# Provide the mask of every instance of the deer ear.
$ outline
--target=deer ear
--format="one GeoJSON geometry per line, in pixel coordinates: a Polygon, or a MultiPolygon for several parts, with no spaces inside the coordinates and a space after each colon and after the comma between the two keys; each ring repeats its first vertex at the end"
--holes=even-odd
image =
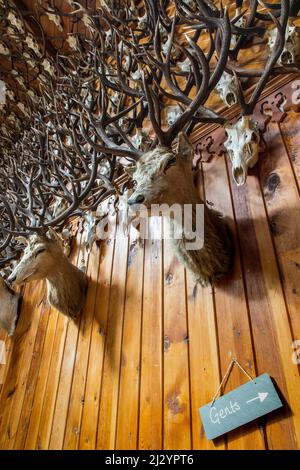
{"type": "Polygon", "coordinates": [[[28,245],[29,240],[23,236],[16,236],[15,239],[16,240],[20,243],[26,245],[28,245]]]}
{"type": "Polygon", "coordinates": [[[51,227],[49,227],[47,232],[46,235],[47,238],[54,241],[60,245],[64,244],[63,243],[62,240],[55,230],[51,227]]]}
{"type": "Polygon", "coordinates": [[[132,162],[129,162],[126,158],[122,157],[119,160],[119,162],[122,166],[125,173],[126,173],[130,176],[134,175],[133,174],[136,170],[136,163],[132,162]]]}
{"type": "Polygon", "coordinates": [[[194,156],[194,151],[193,147],[190,143],[185,133],[181,132],[180,132],[178,136],[177,153],[181,158],[188,160],[192,160],[194,156]]]}

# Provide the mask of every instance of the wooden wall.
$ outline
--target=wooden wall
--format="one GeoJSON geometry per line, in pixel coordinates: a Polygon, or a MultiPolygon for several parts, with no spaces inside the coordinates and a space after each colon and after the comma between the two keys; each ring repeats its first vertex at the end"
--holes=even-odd
{"type": "MultiPolygon", "coordinates": [[[[22,311],[15,336],[8,340],[1,331],[0,338],[6,345],[6,364],[0,365],[0,449],[300,449],[300,388],[299,367],[292,362],[292,341],[300,338],[300,211],[299,188],[300,166],[300,128],[299,115],[293,109],[286,115],[282,113],[267,122],[264,137],[266,146],[255,169],[251,171],[245,186],[237,189],[232,179],[230,163],[226,157],[210,151],[209,159],[202,155],[197,175],[199,191],[214,207],[230,218],[235,238],[237,255],[233,274],[214,288],[195,286],[190,276],[174,256],[168,241],[148,240],[141,247],[132,229],[129,238],[111,239],[94,248],[87,262],[87,269],[90,280],[86,305],[78,326],[48,307],[43,283],[32,283],[25,287],[22,311]],[[198,407],[211,400],[232,357],[237,357],[250,374],[257,375],[267,372],[275,379],[285,404],[283,409],[212,442],[208,442],[204,436],[198,412],[198,407]]],[[[228,391],[248,380],[238,369],[233,371],[224,391],[228,391]]],[[[80,241],[82,234],[79,229],[71,256],[74,264],[80,260],[80,241]]],[[[152,232],[159,230],[161,221],[155,218],[151,223],[152,232]]],[[[220,144],[215,134],[214,149],[220,144]]]]}

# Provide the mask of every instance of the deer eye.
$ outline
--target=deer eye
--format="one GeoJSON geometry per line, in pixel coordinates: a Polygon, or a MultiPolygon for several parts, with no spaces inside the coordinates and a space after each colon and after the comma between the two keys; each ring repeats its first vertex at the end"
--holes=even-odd
{"type": "Polygon", "coordinates": [[[176,157],[171,157],[173,158],[169,159],[165,167],[165,171],[172,166],[176,165],[176,157]]]}
{"type": "Polygon", "coordinates": [[[42,248],[38,249],[35,253],[35,257],[36,257],[40,254],[45,251],[45,248],[42,248]]]}

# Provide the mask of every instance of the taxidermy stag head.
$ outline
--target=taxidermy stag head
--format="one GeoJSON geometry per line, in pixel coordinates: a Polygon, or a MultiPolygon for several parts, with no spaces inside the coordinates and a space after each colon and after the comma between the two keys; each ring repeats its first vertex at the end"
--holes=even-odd
{"type": "MultiPolygon", "coordinates": [[[[196,204],[203,204],[197,193],[194,183],[192,168],[192,163],[194,151],[185,134],[180,132],[178,140],[177,152],[165,147],[159,147],[144,154],[137,162],[136,169],[132,175],[136,185],[134,191],[128,200],[128,204],[137,208],[141,204],[149,210],[153,204],[172,206],[180,205],[183,211],[185,205],[190,204],[192,208],[192,226],[196,227],[196,204]]],[[[206,285],[229,273],[231,269],[233,260],[233,244],[228,226],[218,213],[204,206],[204,240],[202,248],[193,250],[187,250],[185,237],[172,239],[175,253],[179,260],[191,271],[196,282],[206,285]]]]}
{"type": "Polygon", "coordinates": [[[223,143],[229,155],[232,165],[232,173],[234,180],[238,186],[245,184],[248,172],[248,168],[252,168],[257,163],[259,152],[260,134],[256,123],[248,116],[242,116],[234,125],[226,125],[225,130],[228,139],[223,143]]]}
{"type": "Polygon", "coordinates": [[[20,295],[12,290],[7,284],[1,276],[0,278],[0,329],[3,328],[8,334],[10,336],[14,334],[17,320],[18,316],[18,308],[20,299],[20,295]]]}
{"type": "Polygon", "coordinates": [[[49,303],[59,311],[65,315],[73,319],[77,318],[84,304],[86,294],[87,282],[86,278],[83,272],[73,265],[64,254],[61,241],[53,229],[50,228],[46,236],[42,236],[35,234],[29,237],[28,244],[20,261],[8,278],[8,281],[16,285],[26,283],[35,280],[39,280],[46,279],[49,303]]]}
{"type": "Polygon", "coordinates": [[[192,160],[194,155],[194,151],[185,134],[180,132],[178,140],[177,150],[175,151],[168,147],[159,147],[142,155],[137,161],[135,166],[131,166],[131,170],[127,169],[128,173],[130,170],[135,184],[134,190],[128,199],[127,203],[131,206],[137,204],[143,204],[147,209],[151,209],[151,204],[160,204],[164,203],[169,205],[176,204],[186,204],[198,201],[193,183],[192,160]]]}

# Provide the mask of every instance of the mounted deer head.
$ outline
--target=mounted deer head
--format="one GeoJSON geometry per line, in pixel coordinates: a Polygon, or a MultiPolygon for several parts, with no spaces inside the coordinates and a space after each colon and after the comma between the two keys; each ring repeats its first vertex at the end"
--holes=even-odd
{"type": "MultiPolygon", "coordinates": [[[[282,0],[280,5],[274,6],[276,13],[275,17],[272,12],[264,15],[254,9],[252,10],[253,18],[256,16],[261,19],[270,19],[275,23],[275,27],[273,35],[274,40],[271,52],[265,65],[265,68],[259,71],[255,71],[253,75],[245,69],[229,67],[234,75],[237,86],[237,96],[241,111],[242,117],[233,125],[225,125],[225,132],[228,137],[224,145],[228,152],[233,166],[232,168],[233,178],[238,186],[243,185],[247,178],[248,167],[252,168],[258,161],[260,136],[258,128],[251,118],[252,114],[261,94],[285,47],[285,35],[289,16],[290,4],[289,0],[282,0]],[[243,90],[241,86],[241,77],[249,77],[251,76],[258,76],[259,78],[255,86],[250,99],[246,102],[243,90]]],[[[239,0],[239,6],[241,7],[243,2],[239,0]]],[[[254,7],[258,2],[253,2],[254,7]]],[[[268,8],[271,8],[269,4],[268,8]]]]}
{"type": "MultiPolygon", "coordinates": [[[[129,207],[134,205],[138,210],[140,204],[150,210],[153,204],[171,208],[174,204],[180,205],[183,211],[187,204],[192,205],[192,225],[196,228],[196,206],[203,203],[199,197],[195,188],[192,167],[194,151],[185,134],[180,132],[176,153],[167,147],[159,147],[143,155],[137,162],[136,169],[132,175],[136,184],[135,189],[128,200],[129,207]]],[[[229,229],[218,213],[209,209],[204,205],[204,243],[202,249],[188,250],[184,236],[179,239],[173,239],[175,254],[192,273],[196,282],[206,285],[229,273],[232,266],[233,254],[233,246],[229,229]]]]}
{"type": "Polygon", "coordinates": [[[18,308],[20,299],[20,295],[14,292],[7,284],[1,276],[0,278],[0,329],[2,328],[8,333],[8,337],[14,334],[17,320],[18,316],[18,308]]]}
{"type": "Polygon", "coordinates": [[[20,261],[10,275],[8,281],[16,285],[26,283],[35,280],[39,280],[46,279],[49,303],[62,313],[71,318],[76,319],[82,309],[85,299],[87,284],[86,276],[77,267],[73,266],[63,252],[61,241],[53,229],[49,229],[47,236],[42,236],[35,234],[28,239],[28,244],[20,261]]]}
{"type": "Polygon", "coordinates": [[[161,204],[163,203],[171,205],[175,203],[183,204],[194,202],[195,196],[192,181],[192,163],[193,149],[187,142],[181,133],[180,136],[177,152],[173,152],[169,147],[159,147],[146,153],[137,160],[136,168],[132,175],[136,185],[134,191],[128,200],[128,205],[138,204],[142,204],[150,209],[152,204],[161,204]],[[183,184],[177,184],[180,180],[183,184]]]}
{"type": "Polygon", "coordinates": [[[232,164],[232,172],[234,180],[238,186],[245,184],[248,172],[248,168],[252,168],[257,163],[259,152],[260,134],[256,123],[248,116],[242,116],[234,125],[225,125],[225,131],[228,139],[223,143],[230,157],[232,164]]]}

